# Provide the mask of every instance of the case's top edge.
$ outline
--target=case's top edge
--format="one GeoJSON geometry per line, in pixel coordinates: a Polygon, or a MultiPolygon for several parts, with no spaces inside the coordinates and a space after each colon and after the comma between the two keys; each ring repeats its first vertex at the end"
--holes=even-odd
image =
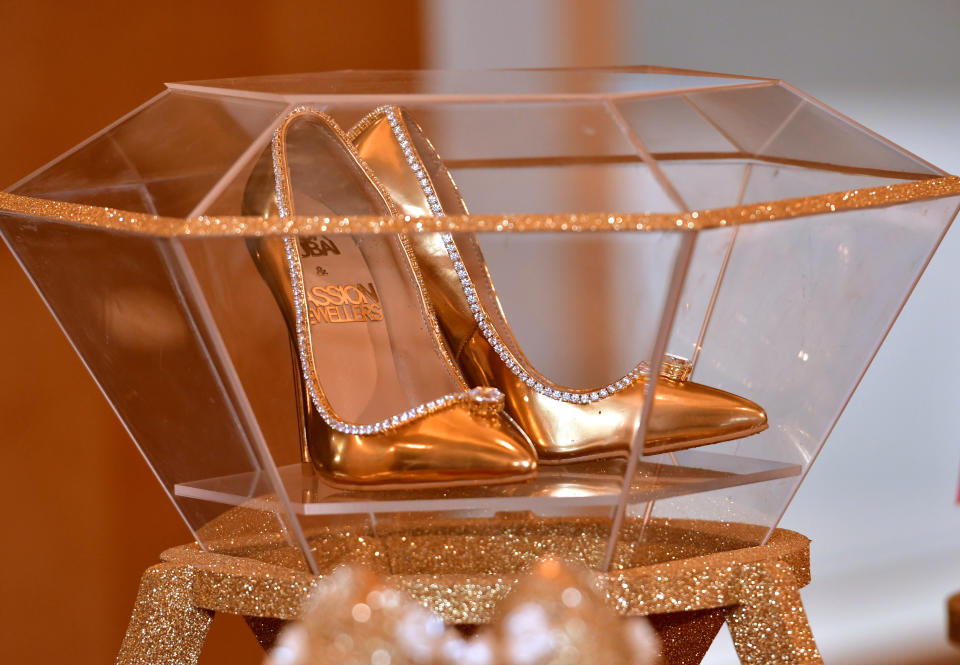
{"type": "Polygon", "coordinates": [[[312,217],[203,216],[179,218],[4,193],[0,193],[0,212],[104,230],[167,238],[278,235],[307,235],[323,233],[343,233],[350,234],[414,232],[601,232],[616,231],[692,231],[784,220],[861,209],[888,207],[912,202],[960,195],[960,176],[950,176],[723,208],[674,213],[632,213],[480,214],[439,218],[383,217],[376,216],[312,217]]]}
{"type": "Polygon", "coordinates": [[[607,98],[749,84],[776,84],[780,79],[656,66],[625,66],[617,67],[476,69],[452,70],[432,69],[410,70],[343,70],[171,82],[165,83],[168,89],[232,96],[247,96],[289,99],[341,99],[400,96],[409,100],[465,99],[487,100],[607,98]]]}
{"type": "Polygon", "coordinates": [[[384,69],[374,68],[321,70],[236,77],[224,77],[216,79],[199,79],[173,82],[177,83],[189,83],[206,82],[211,83],[252,80],[276,79],[303,76],[357,77],[373,75],[407,75],[421,73],[429,74],[448,73],[460,75],[513,72],[589,73],[634,74],[675,74],[680,75],[762,80],[779,80],[774,77],[719,72],[649,64],[635,65],[602,65],[547,67],[461,68],[424,68],[384,69]]]}

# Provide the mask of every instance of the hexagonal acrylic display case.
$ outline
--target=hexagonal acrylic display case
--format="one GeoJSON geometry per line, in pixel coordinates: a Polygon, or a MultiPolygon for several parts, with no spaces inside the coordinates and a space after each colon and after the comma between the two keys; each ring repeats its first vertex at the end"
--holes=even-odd
{"type": "MultiPolygon", "coordinates": [[[[7,190],[0,200],[0,230],[202,546],[264,559],[319,572],[342,560],[363,560],[395,573],[418,566],[448,570],[469,565],[519,567],[536,554],[580,556],[596,569],[660,560],[753,544],[774,528],[958,209],[960,184],[942,172],[780,81],[653,68],[467,72],[341,72],[172,84],[147,103],[7,190]],[[450,406],[483,423],[495,419],[540,459],[535,473],[492,477],[470,429],[398,434],[450,406]],[[322,142],[287,121],[308,107],[325,112],[346,130],[384,104],[394,109],[369,131],[385,131],[365,154],[378,180],[350,176],[317,153],[352,155],[330,131],[322,142]],[[465,304],[423,283],[448,341],[436,342],[414,271],[396,269],[402,247],[430,247],[465,304]],[[418,559],[405,538],[438,525],[476,535],[471,550],[418,559]],[[468,484],[404,485],[438,464],[458,465],[468,484]],[[263,267],[272,259],[291,273],[283,251],[300,253],[302,291],[263,267]],[[423,196],[424,205],[377,209],[361,194],[380,187],[396,199],[423,196]],[[315,422],[305,436],[313,463],[301,461],[301,432],[322,406],[342,433],[315,422]],[[505,393],[505,426],[496,393],[463,391],[489,384],[505,393]],[[360,487],[348,481],[359,467],[372,470],[360,487]],[[458,209],[444,167],[471,213],[458,209]],[[274,192],[275,178],[289,177],[287,194],[274,192]],[[444,343],[459,368],[444,367],[444,343]],[[274,172],[281,152],[291,173],[274,172]]],[[[343,139],[362,144],[360,130],[343,139]]]]}

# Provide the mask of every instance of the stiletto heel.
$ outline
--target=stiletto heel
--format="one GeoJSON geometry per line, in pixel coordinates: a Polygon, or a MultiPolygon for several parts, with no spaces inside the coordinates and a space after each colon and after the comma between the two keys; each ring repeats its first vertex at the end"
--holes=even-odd
{"type": "MultiPolygon", "coordinates": [[[[495,387],[505,395],[507,411],[534,442],[541,463],[558,463],[627,455],[644,394],[649,368],[645,362],[623,377],[607,385],[587,390],[570,389],[550,381],[531,366],[510,331],[474,234],[426,233],[410,235],[410,241],[444,332],[466,376],[477,384],[495,387]]],[[[359,153],[405,213],[415,217],[466,214],[466,207],[450,174],[426,136],[403,108],[383,106],[367,115],[348,133],[359,153]]],[[[644,445],[644,454],[653,454],[721,442],[755,434],[767,428],[767,416],[761,406],[739,396],[689,381],[691,367],[687,360],[669,355],[663,365],[644,445]]]]}
{"type": "Polygon", "coordinates": [[[311,407],[308,391],[302,374],[299,369],[300,365],[296,347],[291,341],[290,346],[295,394],[296,398],[295,402],[297,414],[299,446],[301,462],[307,465],[312,465],[312,460],[309,449],[307,431],[307,424],[311,407]]]}
{"type": "MultiPolygon", "coordinates": [[[[327,483],[338,487],[380,489],[511,482],[532,477],[538,464],[531,443],[503,414],[503,396],[493,388],[469,389],[449,353],[425,295],[419,269],[405,240],[397,235],[335,236],[260,238],[250,244],[251,254],[283,313],[295,352],[301,456],[327,483]]],[[[398,210],[332,119],[319,111],[299,107],[283,120],[250,177],[244,197],[245,214],[349,214],[394,215],[398,210]]]]}
{"type": "MultiPolygon", "coordinates": [[[[247,247],[261,276],[280,303],[288,333],[288,340],[291,357],[301,463],[308,467],[312,464],[307,438],[307,428],[312,408],[300,364],[296,343],[296,321],[294,315],[295,310],[289,273],[282,260],[283,254],[283,240],[279,238],[259,238],[247,240],[247,247]]],[[[259,169],[253,172],[244,194],[244,211],[263,210],[258,214],[268,214],[275,211],[275,206],[264,200],[263,191],[274,192],[274,187],[259,169]]],[[[305,467],[305,473],[310,470],[305,467]]]]}

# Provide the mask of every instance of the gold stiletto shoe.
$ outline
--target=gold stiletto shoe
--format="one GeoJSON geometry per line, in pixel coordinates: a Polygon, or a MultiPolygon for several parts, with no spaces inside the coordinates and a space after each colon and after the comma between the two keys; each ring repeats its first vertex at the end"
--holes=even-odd
{"type": "MultiPolygon", "coordinates": [[[[459,364],[470,381],[499,389],[505,395],[507,411],[535,444],[541,463],[556,463],[627,455],[644,400],[644,392],[649,369],[645,362],[612,384],[588,390],[577,390],[557,385],[536,372],[515,341],[498,300],[478,244],[473,233],[410,234],[409,239],[442,328],[459,364]]],[[[382,107],[365,116],[348,134],[358,151],[405,214],[417,217],[467,213],[466,207],[451,176],[426,136],[405,110],[399,107],[382,107]]],[[[653,454],[731,440],[757,433],[767,428],[767,416],[761,406],[741,397],[689,381],[691,364],[682,358],[667,356],[658,382],[643,452],[653,454]]]]}
{"type": "MultiPolygon", "coordinates": [[[[339,487],[380,489],[508,482],[529,478],[536,472],[536,455],[529,441],[503,414],[503,395],[491,387],[469,389],[451,356],[424,294],[418,266],[403,237],[387,234],[362,236],[339,235],[256,239],[250,243],[254,259],[284,314],[294,349],[301,421],[301,457],[315,467],[325,482],[339,487]]],[[[393,200],[379,188],[372,174],[333,120],[319,111],[299,107],[283,120],[251,174],[244,196],[244,214],[315,215],[391,215],[398,211],[393,200]]]]}

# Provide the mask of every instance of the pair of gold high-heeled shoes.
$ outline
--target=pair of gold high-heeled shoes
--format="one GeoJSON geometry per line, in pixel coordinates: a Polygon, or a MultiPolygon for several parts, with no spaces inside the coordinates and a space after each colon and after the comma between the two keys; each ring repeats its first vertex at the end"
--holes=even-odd
{"type": "MultiPolygon", "coordinates": [[[[263,238],[249,242],[254,259],[285,315],[295,358],[302,458],[335,486],[381,488],[514,482],[535,476],[538,465],[627,456],[642,409],[649,370],[645,363],[611,384],[587,390],[564,388],[541,375],[530,365],[511,334],[477,243],[472,234],[428,233],[263,238]]],[[[244,214],[315,215],[438,216],[467,213],[452,177],[421,129],[401,107],[378,107],[345,134],[327,114],[301,106],[286,116],[251,174],[244,197],[244,214]]],[[[656,389],[643,452],[649,454],[726,441],[759,432],[768,426],[763,408],[744,398],[689,381],[690,364],[673,356],[666,358],[656,389]]]]}

